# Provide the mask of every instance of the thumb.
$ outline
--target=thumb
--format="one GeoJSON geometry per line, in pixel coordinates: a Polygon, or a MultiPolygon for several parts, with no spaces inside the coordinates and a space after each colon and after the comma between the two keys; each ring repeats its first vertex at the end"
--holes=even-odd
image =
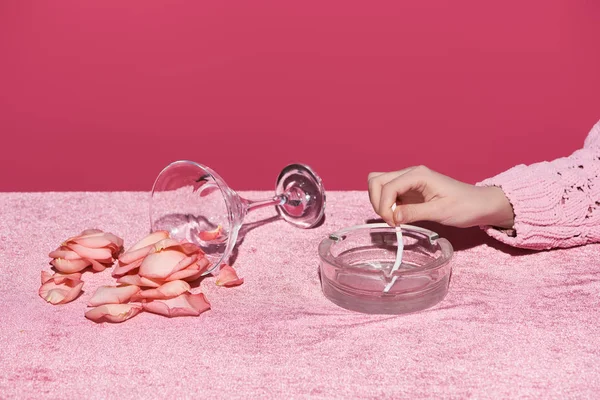
{"type": "Polygon", "coordinates": [[[436,201],[432,201],[423,203],[398,205],[394,213],[394,221],[396,225],[405,224],[420,221],[430,221],[437,222],[440,218],[440,213],[441,209],[439,205],[436,201]]]}

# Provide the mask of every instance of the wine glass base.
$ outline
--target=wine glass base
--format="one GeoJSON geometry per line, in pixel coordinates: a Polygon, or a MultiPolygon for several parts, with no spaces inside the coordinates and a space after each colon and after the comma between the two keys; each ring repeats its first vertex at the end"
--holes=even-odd
{"type": "Polygon", "coordinates": [[[308,166],[301,164],[291,164],[284,168],[281,172],[277,180],[276,189],[276,194],[283,197],[282,204],[278,205],[277,209],[282,218],[294,226],[305,229],[314,227],[321,221],[324,215],[326,200],[325,191],[320,177],[308,166]]]}

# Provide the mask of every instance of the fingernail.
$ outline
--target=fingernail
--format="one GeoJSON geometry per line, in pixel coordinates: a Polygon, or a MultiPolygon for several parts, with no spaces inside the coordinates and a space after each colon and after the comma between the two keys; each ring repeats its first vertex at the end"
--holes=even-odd
{"type": "Polygon", "coordinates": [[[400,211],[397,211],[394,216],[394,220],[395,226],[397,226],[401,225],[402,217],[402,215],[400,211]]]}
{"type": "Polygon", "coordinates": [[[394,203],[391,208],[392,212],[392,222],[388,224],[391,226],[397,226],[396,220],[397,222],[396,215],[399,213],[396,213],[396,207],[397,207],[396,203],[394,203]]]}

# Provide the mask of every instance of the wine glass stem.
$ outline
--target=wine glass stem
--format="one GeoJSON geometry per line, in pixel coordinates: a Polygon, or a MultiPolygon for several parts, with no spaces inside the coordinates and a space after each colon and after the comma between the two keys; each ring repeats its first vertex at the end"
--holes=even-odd
{"type": "Polygon", "coordinates": [[[265,200],[258,200],[258,201],[243,199],[242,200],[246,207],[247,211],[251,211],[260,208],[270,206],[275,206],[284,204],[286,201],[286,195],[279,195],[265,200]]]}

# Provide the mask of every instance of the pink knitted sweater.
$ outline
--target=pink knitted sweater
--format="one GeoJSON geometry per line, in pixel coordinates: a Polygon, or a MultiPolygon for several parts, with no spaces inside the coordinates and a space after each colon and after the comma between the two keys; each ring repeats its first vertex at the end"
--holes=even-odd
{"type": "Polygon", "coordinates": [[[578,150],[568,157],[560,158],[550,162],[542,162],[530,165],[519,165],[505,172],[476,184],[480,186],[496,186],[502,189],[512,205],[515,216],[514,230],[501,230],[491,227],[482,227],[488,234],[496,239],[512,246],[539,250],[555,248],[563,248],[600,242],[600,121],[592,129],[585,141],[583,149],[578,150]]]}

